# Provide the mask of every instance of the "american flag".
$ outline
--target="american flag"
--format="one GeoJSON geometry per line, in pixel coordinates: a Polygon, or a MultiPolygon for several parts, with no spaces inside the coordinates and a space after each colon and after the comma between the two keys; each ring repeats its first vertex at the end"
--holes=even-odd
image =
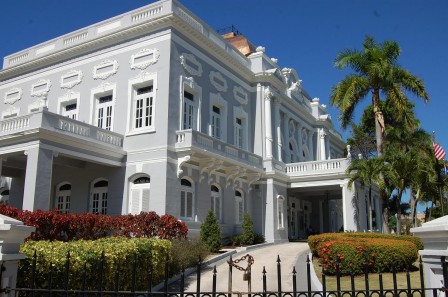
{"type": "Polygon", "coordinates": [[[438,160],[444,160],[446,154],[443,148],[438,143],[434,142],[433,144],[433,148],[435,156],[438,160]]]}

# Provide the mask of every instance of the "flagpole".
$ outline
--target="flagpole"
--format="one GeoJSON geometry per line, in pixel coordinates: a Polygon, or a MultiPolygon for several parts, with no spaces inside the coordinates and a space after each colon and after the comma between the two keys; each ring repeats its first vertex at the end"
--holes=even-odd
{"type": "MultiPolygon", "coordinates": [[[[442,191],[441,178],[442,178],[440,173],[439,162],[438,158],[435,156],[436,161],[436,165],[437,179],[439,191],[441,207],[441,216],[444,216],[444,207],[442,191]]],[[[435,141],[435,131],[433,131],[433,146],[436,142],[435,141]]]]}

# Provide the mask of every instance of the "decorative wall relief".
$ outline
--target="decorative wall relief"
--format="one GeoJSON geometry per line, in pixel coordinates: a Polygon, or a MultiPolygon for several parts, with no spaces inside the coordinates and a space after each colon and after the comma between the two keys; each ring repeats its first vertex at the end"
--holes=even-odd
{"type": "Polygon", "coordinates": [[[106,79],[111,76],[117,73],[119,66],[117,61],[115,60],[106,60],[101,63],[95,66],[94,65],[93,74],[93,78],[96,79],[106,79]]]}
{"type": "Polygon", "coordinates": [[[213,86],[219,91],[222,92],[226,92],[227,90],[227,82],[220,72],[212,71],[211,71],[209,75],[210,81],[213,86]]]}
{"type": "Polygon", "coordinates": [[[160,55],[159,51],[156,49],[143,49],[136,53],[136,54],[132,55],[130,61],[129,61],[131,69],[133,69],[137,68],[142,70],[153,64],[157,63],[158,59],[160,55]]]}
{"type": "Polygon", "coordinates": [[[43,97],[46,99],[47,96],[51,86],[51,82],[52,81],[48,80],[41,79],[31,86],[31,95],[35,97],[43,97]]]}
{"type": "Polygon", "coordinates": [[[4,103],[7,104],[13,104],[21,99],[23,92],[21,88],[14,88],[4,93],[4,103]]]}
{"type": "Polygon", "coordinates": [[[242,104],[246,105],[248,102],[248,94],[243,88],[239,86],[235,86],[233,89],[234,98],[241,104],[242,104]]]}
{"type": "Polygon", "coordinates": [[[2,112],[2,119],[5,119],[13,117],[18,116],[20,112],[20,108],[12,106],[6,109],[6,110],[2,112]]]}
{"type": "Polygon", "coordinates": [[[182,53],[181,57],[180,55],[180,60],[182,65],[188,73],[195,76],[199,76],[199,78],[202,74],[202,66],[200,62],[198,61],[194,55],[185,53],[182,53]]]}
{"type": "Polygon", "coordinates": [[[65,88],[69,89],[82,82],[83,75],[82,71],[78,70],[72,70],[61,76],[60,85],[61,88],[65,88]]]}

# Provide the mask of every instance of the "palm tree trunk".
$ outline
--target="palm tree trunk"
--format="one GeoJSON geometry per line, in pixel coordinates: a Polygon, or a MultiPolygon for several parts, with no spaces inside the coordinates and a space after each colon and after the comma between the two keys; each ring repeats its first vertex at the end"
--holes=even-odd
{"type": "MultiPolygon", "coordinates": [[[[411,223],[413,227],[416,227],[415,221],[416,213],[416,201],[417,201],[415,197],[414,198],[413,188],[411,184],[410,189],[410,198],[409,202],[410,208],[410,215],[411,223]]],[[[418,196],[419,189],[417,192],[417,198],[418,196]]]]}
{"type": "Polygon", "coordinates": [[[396,227],[397,225],[397,232],[396,232],[399,236],[401,233],[401,199],[403,191],[401,190],[399,190],[397,194],[396,207],[397,205],[397,222],[396,227]]]}

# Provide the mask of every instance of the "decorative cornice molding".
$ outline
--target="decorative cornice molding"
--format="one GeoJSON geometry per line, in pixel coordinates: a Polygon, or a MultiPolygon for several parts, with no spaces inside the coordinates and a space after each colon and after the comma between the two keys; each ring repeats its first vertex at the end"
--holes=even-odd
{"type": "Polygon", "coordinates": [[[202,66],[201,64],[196,58],[193,54],[183,53],[180,57],[181,64],[185,69],[186,71],[192,75],[201,77],[202,75],[202,66]]]}
{"type": "Polygon", "coordinates": [[[135,69],[137,68],[142,70],[153,64],[157,63],[160,55],[160,53],[158,49],[143,49],[131,56],[131,58],[129,62],[131,69],[135,69]],[[139,59],[142,61],[137,61],[135,60],[139,59]]]}
{"type": "Polygon", "coordinates": [[[42,97],[46,98],[51,87],[51,82],[50,80],[42,79],[36,82],[37,83],[32,84],[31,89],[31,96],[36,97],[42,97]]]}
{"type": "Polygon", "coordinates": [[[13,104],[21,99],[23,92],[22,88],[13,88],[4,93],[4,103],[13,105],[13,104]]]}
{"type": "Polygon", "coordinates": [[[233,90],[234,98],[241,104],[242,104],[246,105],[248,102],[248,94],[242,87],[238,86],[234,86],[233,90]]]}
{"type": "Polygon", "coordinates": [[[227,82],[226,80],[220,72],[214,71],[210,71],[209,77],[210,81],[211,84],[220,92],[226,92],[228,87],[227,86],[227,82]]]}
{"type": "Polygon", "coordinates": [[[115,60],[105,60],[99,64],[94,66],[93,73],[93,78],[96,79],[106,79],[111,76],[117,73],[119,66],[118,62],[115,60]],[[111,69],[101,73],[98,73],[98,71],[106,68],[111,68],[111,69]]]}
{"type": "Polygon", "coordinates": [[[81,82],[83,78],[83,72],[80,70],[72,70],[61,76],[60,83],[60,87],[70,89],[81,82]],[[74,77],[75,77],[76,75],[76,79],[66,81],[64,81],[74,77]]]}

